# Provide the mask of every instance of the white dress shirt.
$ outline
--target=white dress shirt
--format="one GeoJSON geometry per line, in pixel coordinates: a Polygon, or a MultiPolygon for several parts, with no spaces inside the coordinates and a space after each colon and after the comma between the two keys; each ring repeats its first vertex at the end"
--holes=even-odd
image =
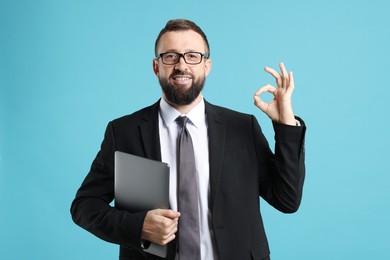
{"type": "MultiPolygon", "coordinates": [[[[185,115],[190,119],[186,126],[193,141],[197,179],[198,190],[199,190],[198,199],[200,227],[200,233],[201,259],[216,260],[213,248],[211,222],[209,208],[209,196],[210,190],[209,179],[209,156],[207,126],[205,111],[205,104],[203,98],[201,102],[185,115]]],[[[171,209],[177,211],[177,163],[176,158],[177,140],[180,130],[180,126],[175,122],[176,118],[182,114],[170,105],[162,98],[160,102],[159,119],[159,130],[162,161],[170,165],[170,181],[169,196],[171,209]]]]}

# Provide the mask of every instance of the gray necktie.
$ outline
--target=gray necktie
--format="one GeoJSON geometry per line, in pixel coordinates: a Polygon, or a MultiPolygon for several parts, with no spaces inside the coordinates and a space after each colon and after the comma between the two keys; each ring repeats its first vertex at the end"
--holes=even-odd
{"type": "Polygon", "coordinates": [[[178,193],[177,197],[178,203],[178,209],[181,214],[179,221],[179,228],[178,232],[179,242],[179,256],[181,260],[201,260],[200,247],[199,214],[198,205],[198,185],[196,175],[195,160],[192,140],[187,128],[186,125],[189,119],[181,116],[176,119],[179,125],[182,129],[178,139],[178,193]]]}

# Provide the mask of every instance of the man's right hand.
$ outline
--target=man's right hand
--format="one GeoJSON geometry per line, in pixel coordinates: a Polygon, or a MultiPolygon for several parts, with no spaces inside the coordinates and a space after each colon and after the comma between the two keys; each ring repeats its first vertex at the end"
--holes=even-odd
{"type": "Polygon", "coordinates": [[[180,216],[180,213],[172,210],[164,209],[156,209],[147,212],[144,222],[142,232],[142,239],[161,245],[165,245],[175,239],[175,234],[177,231],[178,224],[178,220],[180,216]]]}

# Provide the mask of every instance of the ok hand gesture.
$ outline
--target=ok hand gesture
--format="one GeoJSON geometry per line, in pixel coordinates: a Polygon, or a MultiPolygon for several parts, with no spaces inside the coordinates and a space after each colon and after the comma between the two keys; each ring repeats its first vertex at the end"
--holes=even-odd
{"type": "Polygon", "coordinates": [[[292,103],[291,99],[294,88],[294,80],[292,72],[288,73],[283,63],[280,63],[281,74],[269,67],[265,67],[265,71],[272,75],[276,79],[277,88],[269,84],[266,85],[257,90],[254,96],[255,105],[263,111],[272,120],[282,124],[291,125],[296,125],[296,121],[294,115],[292,107],[292,103]],[[268,103],[264,102],[260,97],[260,95],[265,92],[273,93],[274,99],[268,103]]]}

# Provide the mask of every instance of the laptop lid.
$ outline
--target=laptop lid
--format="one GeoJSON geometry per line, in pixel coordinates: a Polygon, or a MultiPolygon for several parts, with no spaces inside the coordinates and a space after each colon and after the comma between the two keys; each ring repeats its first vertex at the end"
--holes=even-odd
{"type": "MultiPolygon", "coordinates": [[[[115,151],[115,207],[121,210],[126,210],[130,212],[148,211],[148,210],[160,208],[169,208],[169,166],[165,163],[133,155],[118,151],[115,151]]],[[[167,251],[167,247],[151,243],[147,249],[143,251],[162,257],[166,257],[167,251]]]]}

